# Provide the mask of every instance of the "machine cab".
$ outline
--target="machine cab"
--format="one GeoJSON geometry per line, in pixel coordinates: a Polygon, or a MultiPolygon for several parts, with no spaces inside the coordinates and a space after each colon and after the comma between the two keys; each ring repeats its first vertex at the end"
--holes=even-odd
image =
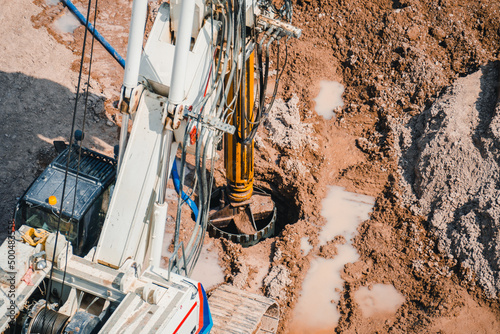
{"type": "Polygon", "coordinates": [[[62,211],[60,212],[69,147],[63,150],[32,184],[17,203],[14,220],[17,228],[24,224],[34,228],[41,228],[50,232],[55,232],[59,222],[59,230],[72,243],[74,255],[84,256],[97,243],[107,211],[116,173],[116,160],[77,145],[72,145],[62,211]]]}

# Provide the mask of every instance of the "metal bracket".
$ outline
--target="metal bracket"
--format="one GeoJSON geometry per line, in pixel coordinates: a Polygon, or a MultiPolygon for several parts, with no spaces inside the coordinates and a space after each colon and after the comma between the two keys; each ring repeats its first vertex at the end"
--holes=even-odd
{"type": "Polygon", "coordinates": [[[179,128],[183,115],[184,105],[180,104],[178,105],[174,105],[168,102],[163,111],[164,112],[166,116],[165,123],[165,129],[172,131],[173,131],[179,128]],[[165,112],[166,109],[166,114],[165,112]]]}
{"type": "Polygon", "coordinates": [[[169,257],[168,272],[168,281],[170,281],[170,275],[172,271],[177,274],[181,275],[181,269],[184,269],[185,274],[186,278],[188,276],[187,269],[184,246],[183,242],[180,243],[180,244],[175,247],[174,252],[170,258],[169,257]],[[182,268],[180,265],[180,261],[181,259],[178,254],[179,248],[181,248],[182,252],[182,268]],[[176,269],[174,272],[174,268],[176,269]]]}
{"type": "Polygon", "coordinates": [[[298,38],[301,36],[302,30],[291,25],[287,23],[261,15],[257,16],[257,24],[261,29],[266,30],[272,27],[276,29],[280,30],[280,35],[283,36],[283,35],[298,38]]]}
{"type": "MultiPolygon", "coordinates": [[[[200,121],[204,124],[215,129],[231,134],[234,134],[236,128],[232,125],[225,123],[218,118],[210,115],[206,115],[202,117],[200,121]]],[[[195,112],[191,110],[191,111],[185,108],[184,118],[185,117],[190,117],[196,119],[198,119],[199,115],[195,112]]]]}
{"type": "Polygon", "coordinates": [[[130,114],[134,114],[137,110],[139,105],[140,99],[144,90],[146,89],[144,85],[140,83],[137,87],[132,90],[129,102],[128,111],[126,111],[130,114]]]}

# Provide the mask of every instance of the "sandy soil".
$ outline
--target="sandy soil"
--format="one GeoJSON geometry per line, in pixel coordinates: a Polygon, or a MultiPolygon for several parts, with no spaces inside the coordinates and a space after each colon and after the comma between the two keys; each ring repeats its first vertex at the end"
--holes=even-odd
{"type": "MultiPolygon", "coordinates": [[[[0,197],[0,219],[4,225],[10,221],[17,197],[20,197],[33,180],[55,156],[55,151],[52,147],[52,140],[68,140],[71,134],[71,121],[74,108],[77,82],[77,73],[71,70],[74,62],[79,62],[79,57],[49,34],[45,28],[36,29],[32,21],[32,16],[40,12],[40,8],[29,1],[24,1],[14,6],[11,2],[1,0],[0,22],[5,26],[0,41],[0,48],[2,56],[0,60],[0,113],[2,117],[0,124],[0,197]]],[[[86,146],[94,148],[111,155],[116,141],[116,131],[108,121],[104,111],[105,96],[101,84],[92,79],[89,97],[90,102],[85,122],[86,146]]],[[[83,96],[79,104],[79,111],[76,125],[78,129],[83,129],[83,96]]]]}
{"type": "MultiPolygon", "coordinates": [[[[274,190],[279,210],[279,235],[248,249],[222,240],[213,242],[220,251],[221,263],[226,269],[226,281],[242,288],[277,298],[281,307],[280,333],[290,332],[291,315],[300,293],[303,279],[313,256],[335,256],[335,243],[318,248],[318,232],[324,221],[320,214],[322,200],[326,195],[327,185],[339,185],[351,191],[376,197],[376,203],[371,219],[362,224],[354,243],[360,255],[360,260],[345,267],[343,274],[345,282],[339,307],[342,315],[338,326],[328,330],[349,333],[386,332],[496,333],[500,331],[500,306],[497,297],[486,293],[471,272],[464,269],[457,254],[442,251],[430,217],[415,211],[403,199],[412,188],[400,184],[398,151],[395,145],[394,124],[422,114],[459,78],[475,72],[483,65],[498,59],[500,43],[500,4],[495,1],[442,0],[432,3],[414,0],[336,1],[296,0],[294,4],[294,24],[304,30],[301,39],[289,41],[288,62],[279,92],[285,109],[293,109],[287,130],[279,132],[280,127],[271,120],[260,130],[256,156],[257,184],[274,190]],[[358,288],[378,283],[392,284],[407,300],[392,316],[364,318],[353,297],[358,288]],[[333,119],[326,121],[314,112],[314,99],[318,94],[321,80],[335,80],[345,85],[344,106],[333,119]],[[306,256],[300,252],[300,238],[307,235],[314,249],[306,256]]],[[[60,136],[68,138],[77,75],[73,72],[78,66],[84,28],[77,28],[73,34],[60,34],[51,24],[66,11],[62,5],[51,6],[43,1],[18,1],[15,6],[6,0],[0,0],[0,20],[5,32],[0,38],[0,49],[3,56],[0,60],[0,107],[2,118],[0,125],[0,217],[3,224],[10,218],[16,199],[49,161],[52,154],[49,141],[60,136]]],[[[116,142],[116,123],[121,123],[111,104],[117,99],[122,71],[101,47],[97,45],[93,64],[95,108],[87,122],[93,132],[87,145],[111,153],[111,148],[116,142]],[[105,111],[99,102],[104,101],[105,111]]],[[[125,56],[130,1],[102,0],[99,8],[98,29],[125,56]]],[[[216,177],[220,185],[224,179],[221,168],[216,177]]],[[[273,114],[276,120],[280,115],[276,108],[273,114]]]]}

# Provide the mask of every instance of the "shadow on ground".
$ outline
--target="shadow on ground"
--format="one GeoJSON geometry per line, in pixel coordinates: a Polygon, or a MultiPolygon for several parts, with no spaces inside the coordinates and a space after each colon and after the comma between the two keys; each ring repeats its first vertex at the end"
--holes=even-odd
{"type": "MultiPolygon", "coordinates": [[[[0,115],[1,119],[0,126],[0,244],[6,238],[8,225],[12,218],[13,211],[17,200],[31,183],[53,159],[56,154],[52,144],[53,139],[69,141],[76,94],[66,87],[49,80],[37,78],[20,73],[11,73],[0,71],[0,115]]],[[[97,94],[89,93],[88,104],[85,120],[85,129],[88,139],[84,146],[92,146],[102,150],[115,144],[116,130],[106,124],[106,119],[104,113],[104,98],[97,94]]],[[[82,129],[84,110],[83,105],[84,97],[81,93],[76,119],[75,129],[82,129]]]]}

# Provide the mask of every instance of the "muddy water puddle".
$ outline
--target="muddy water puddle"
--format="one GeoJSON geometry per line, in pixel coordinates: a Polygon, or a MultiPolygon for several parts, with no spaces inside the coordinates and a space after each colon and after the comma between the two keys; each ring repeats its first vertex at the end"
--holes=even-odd
{"type": "Polygon", "coordinates": [[[327,120],[331,119],[335,115],[334,110],[345,105],[342,99],[342,95],[344,91],[344,86],[338,82],[322,80],[320,83],[320,91],[318,95],[314,100],[316,104],[315,109],[316,112],[327,120]]]}
{"type": "Polygon", "coordinates": [[[60,32],[65,33],[73,33],[76,28],[80,26],[80,22],[79,21],[75,15],[68,11],[64,14],[54,22],[54,25],[60,32]]]}
{"type": "Polygon", "coordinates": [[[328,241],[332,240],[337,236],[343,236],[346,240],[346,244],[351,244],[351,240],[357,232],[358,225],[369,218],[369,214],[372,210],[374,203],[374,198],[369,196],[354,193],[346,191],[341,187],[331,186],[326,197],[322,202],[322,206],[321,215],[325,218],[327,222],[319,234],[319,245],[325,245],[328,241]]]}
{"type": "Polygon", "coordinates": [[[325,259],[320,257],[316,257],[312,259],[310,268],[303,283],[301,296],[294,310],[294,317],[291,328],[293,328],[292,333],[315,333],[334,328],[337,324],[341,314],[337,311],[337,304],[340,299],[340,292],[343,287],[343,281],[340,276],[340,274],[346,263],[353,262],[358,259],[358,255],[355,249],[349,245],[343,245],[338,247],[338,255],[333,259],[325,259]]]}
{"type": "MultiPolygon", "coordinates": [[[[190,277],[191,278],[202,283],[203,287],[207,290],[218,285],[219,284],[224,282],[224,272],[222,267],[220,266],[218,253],[212,242],[206,242],[203,246],[198,260],[190,277]]],[[[166,269],[168,268],[168,259],[170,259],[173,254],[169,250],[168,246],[172,244],[175,230],[174,227],[175,225],[173,217],[169,217],[164,235],[162,253],[163,260],[161,266],[166,269]]],[[[172,198],[176,199],[177,195],[174,190],[169,188],[166,195],[167,199],[172,198]]]]}
{"type": "Polygon", "coordinates": [[[373,286],[367,287],[362,287],[354,293],[354,299],[361,309],[363,316],[368,317],[376,316],[378,315],[383,316],[387,314],[390,315],[394,314],[397,310],[405,301],[404,296],[394,288],[394,286],[386,284],[374,284],[373,286]]]}
{"type": "Polygon", "coordinates": [[[205,289],[209,289],[219,284],[224,282],[224,275],[222,267],[219,264],[219,257],[216,251],[211,249],[211,243],[203,246],[199,259],[196,265],[190,278],[201,282],[205,289]]]}
{"type": "MultiPolygon", "coordinates": [[[[222,268],[219,263],[219,257],[217,251],[213,248],[213,244],[211,242],[203,245],[198,261],[190,277],[195,280],[200,282],[206,290],[216,286],[219,284],[224,282],[224,273],[222,268]]],[[[164,245],[162,255],[165,260],[163,267],[167,268],[168,263],[167,259],[169,259],[172,255],[167,249],[166,245],[171,243],[173,235],[166,231],[164,238],[164,245]]]]}
{"type": "MultiPolygon", "coordinates": [[[[321,213],[327,221],[319,235],[319,246],[323,245],[338,236],[342,236],[347,242],[337,246],[337,254],[332,260],[316,256],[312,258],[310,268],[304,280],[300,297],[294,310],[292,324],[292,333],[315,333],[330,332],[337,324],[340,317],[337,307],[344,282],[341,278],[341,272],[346,264],[357,261],[359,257],[357,251],[352,245],[352,239],[355,235],[358,225],[369,218],[369,214],[372,210],[374,203],[374,198],[345,191],[342,187],[332,186],[329,190],[327,197],[322,202],[322,209],[321,213]]],[[[301,245],[303,250],[308,248],[305,245],[301,245]]]]}
{"type": "Polygon", "coordinates": [[[303,256],[307,256],[308,254],[312,249],[313,248],[309,241],[309,238],[307,237],[302,237],[300,242],[301,246],[301,250],[303,254],[303,256]]]}

